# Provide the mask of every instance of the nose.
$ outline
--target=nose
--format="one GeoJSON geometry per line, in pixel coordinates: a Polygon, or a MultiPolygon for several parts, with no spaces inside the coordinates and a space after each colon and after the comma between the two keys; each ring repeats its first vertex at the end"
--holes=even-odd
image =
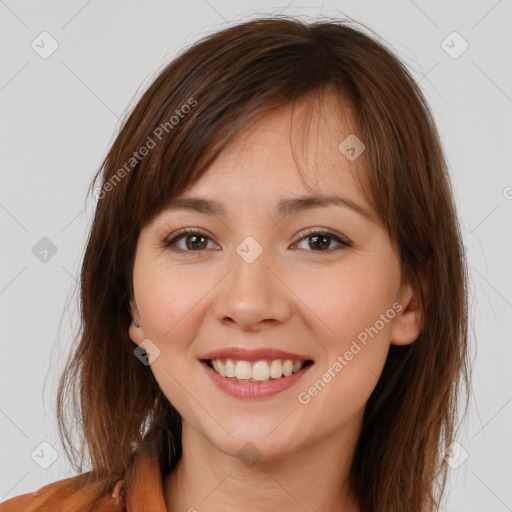
{"type": "Polygon", "coordinates": [[[292,313],[293,309],[293,294],[290,289],[290,284],[284,282],[280,275],[278,264],[270,249],[265,249],[253,240],[246,244],[240,244],[230,260],[231,269],[220,284],[214,307],[214,312],[217,319],[228,326],[229,324],[236,325],[242,330],[249,332],[256,332],[286,322],[292,313]]]}

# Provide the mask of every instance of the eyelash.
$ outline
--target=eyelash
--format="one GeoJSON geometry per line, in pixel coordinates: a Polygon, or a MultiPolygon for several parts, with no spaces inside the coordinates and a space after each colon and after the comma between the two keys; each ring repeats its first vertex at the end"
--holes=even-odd
{"type": "MultiPolygon", "coordinates": [[[[321,230],[314,228],[309,228],[299,233],[299,239],[294,245],[302,241],[315,235],[325,236],[341,244],[342,248],[314,251],[315,250],[301,249],[310,252],[328,253],[345,248],[349,248],[353,246],[352,242],[345,240],[329,230],[321,230]]],[[[169,239],[165,239],[163,245],[173,251],[198,255],[206,251],[204,250],[199,250],[193,251],[181,249],[175,247],[176,242],[182,238],[187,238],[182,235],[198,235],[203,236],[211,240],[209,236],[204,232],[195,228],[184,228],[173,233],[169,239]]]]}

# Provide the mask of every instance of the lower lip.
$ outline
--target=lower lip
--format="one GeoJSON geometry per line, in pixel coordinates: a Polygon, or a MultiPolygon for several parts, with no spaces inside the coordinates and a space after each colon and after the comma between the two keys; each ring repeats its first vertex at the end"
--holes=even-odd
{"type": "Polygon", "coordinates": [[[287,377],[283,377],[276,379],[271,379],[265,382],[257,383],[249,382],[235,381],[229,378],[223,377],[207,365],[205,361],[200,361],[207,374],[218,387],[226,393],[236,398],[251,398],[255,399],[271,397],[293,386],[313,365],[311,364],[302,370],[287,377]]]}

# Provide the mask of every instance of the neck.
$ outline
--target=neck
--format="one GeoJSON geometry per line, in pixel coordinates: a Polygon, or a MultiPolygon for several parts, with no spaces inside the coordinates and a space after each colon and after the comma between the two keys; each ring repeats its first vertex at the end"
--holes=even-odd
{"type": "Polygon", "coordinates": [[[349,426],[330,437],[279,459],[263,460],[247,464],[236,458],[219,451],[197,432],[184,423],[182,432],[183,454],[174,471],[164,477],[164,495],[168,512],[186,511],[215,512],[222,510],[226,512],[243,510],[247,512],[266,510],[325,512],[359,512],[356,498],[348,489],[348,475],[361,423],[349,426]]]}

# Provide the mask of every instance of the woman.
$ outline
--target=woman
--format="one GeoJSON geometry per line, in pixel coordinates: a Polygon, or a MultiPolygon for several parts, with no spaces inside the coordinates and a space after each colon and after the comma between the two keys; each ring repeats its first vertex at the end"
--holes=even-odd
{"type": "Polygon", "coordinates": [[[92,470],[2,503],[1,512],[77,510],[179,511],[281,510],[421,512],[437,510],[443,495],[447,469],[445,453],[455,439],[460,383],[468,387],[467,340],[467,270],[447,167],[432,116],[422,93],[400,60],[374,38],[336,19],[309,24],[289,17],[257,19],[221,31],[196,43],[167,66],[147,90],[125,122],[94,181],[101,176],[97,207],[84,258],[81,277],[82,333],[59,385],[58,416],[61,436],[73,452],[65,406],[70,402],[83,434],[76,471],[82,473],[87,448],[92,470]]]}

